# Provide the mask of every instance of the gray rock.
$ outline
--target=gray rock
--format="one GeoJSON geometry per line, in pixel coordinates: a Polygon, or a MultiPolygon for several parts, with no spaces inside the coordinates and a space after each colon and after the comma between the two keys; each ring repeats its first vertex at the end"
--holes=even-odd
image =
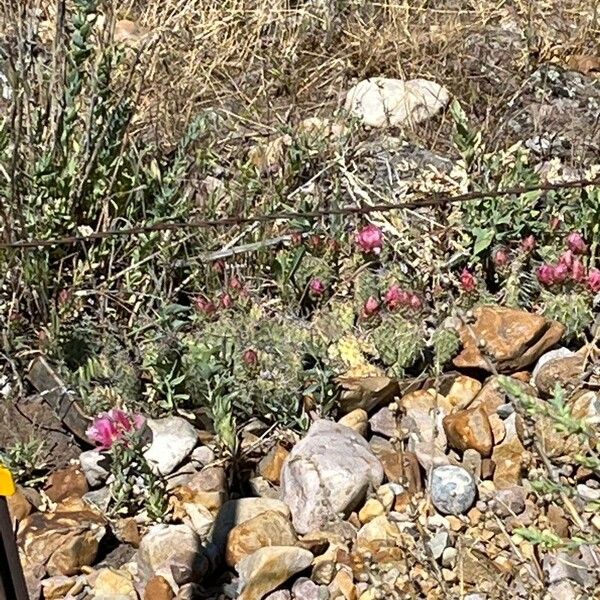
{"type": "Polygon", "coordinates": [[[111,494],[110,489],[107,485],[97,490],[90,491],[83,495],[82,499],[86,502],[92,506],[98,508],[102,512],[106,512],[109,506],[111,498],[111,494]]]}
{"type": "Polygon", "coordinates": [[[496,410],[497,415],[502,419],[506,419],[510,417],[515,411],[514,405],[511,403],[507,403],[499,406],[496,410]]]}
{"type": "Polygon", "coordinates": [[[107,456],[96,450],[90,450],[88,451],[82,452],[79,458],[81,467],[82,470],[90,487],[94,488],[103,484],[109,476],[109,468],[110,462],[107,456]]]}
{"type": "Polygon", "coordinates": [[[199,536],[187,525],[167,525],[162,524],[152,526],[141,540],[137,555],[137,562],[139,578],[145,584],[152,576],[159,575],[165,578],[175,590],[187,583],[199,582],[209,571],[211,562],[203,547],[199,536]]]}
{"type": "Polygon", "coordinates": [[[152,443],[143,456],[163,475],[167,475],[173,472],[180,463],[187,458],[195,447],[198,441],[196,430],[188,421],[180,417],[174,416],[156,420],[148,419],[147,424],[152,432],[152,443]]]}
{"type": "Polygon", "coordinates": [[[294,526],[298,533],[303,534],[322,529],[329,522],[338,518],[339,513],[347,513],[357,506],[364,498],[369,489],[376,489],[383,481],[383,468],[366,441],[359,434],[342,425],[324,420],[317,420],[311,427],[306,437],[294,447],[284,465],[281,476],[281,491],[283,501],[289,506],[294,526]]]}
{"type": "Polygon", "coordinates": [[[537,363],[532,373],[531,380],[534,381],[542,368],[544,366],[551,361],[563,358],[574,356],[575,354],[574,352],[565,347],[560,347],[544,354],[539,358],[537,363]]]}
{"type": "Polygon", "coordinates": [[[292,587],[292,591],[293,597],[297,600],[328,600],[329,596],[329,589],[324,585],[319,585],[308,578],[302,577],[297,580],[292,587]]]}
{"type": "Polygon", "coordinates": [[[280,590],[273,592],[264,598],[266,599],[264,600],[291,600],[292,598],[291,592],[287,590],[280,590]]]}
{"type": "Polygon", "coordinates": [[[430,540],[428,541],[428,545],[432,553],[434,559],[439,559],[442,555],[448,544],[449,536],[447,531],[442,530],[431,536],[430,540]]]}
{"type": "Polygon", "coordinates": [[[387,406],[378,411],[370,418],[369,422],[372,432],[378,434],[391,438],[398,435],[398,425],[394,414],[387,406]]]}
{"type": "Polygon", "coordinates": [[[446,547],[442,554],[442,566],[446,568],[453,568],[456,564],[458,555],[458,551],[453,547],[446,547]]]}
{"type": "Polygon", "coordinates": [[[432,472],[430,492],[432,501],[436,509],[444,514],[448,514],[457,515],[466,513],[473,504],[475,500],[476,492],[476,486],[473,477],[462,467],[450,465],[436,467],[432,472]]]}
{"type": "Polygon", "coordinates": [[[215,453],[210,447],[206,446],[199,446],[193,450],[190,459],[192,463],[197,463],[202,467],[207,466],[215,460],[215,453]]]}
{"type": "Polygon", "coordinates": [[[518,486],[514,486],[509,488],[503,489],[496,491],[491,502],[491,507],[493,511],[498,517],[505,518],[515,515],[519,515],[524,512],[526,505],[525,501],[527,494],[526,490],[522,487],[518,486]]]}
{"type": "Polygon", "coordinates": [[[580,498],[586,502],[595,502],[600,501],[600,489],[594,488],[584,484],[577,484],[577,492],[580,498]]]}
{"type": "Polygon", "coordinates": [[[550,600],[577,600],[581,598],[580,594],[577,591],[573,583],[568,580],[562,580],[562,581],[549,585],[547,591],[550,600]]]}
{"type": "Polygon", "coordinates": [[[542,561],[542,566],[546,579],[547,584],[553,584],[566,579],[572,580],[585,588],[590,588],[594,583],[595,577],[590,568],[582,561],[574,556],[561,551],[554,554],[547,554],[542,561]]]}

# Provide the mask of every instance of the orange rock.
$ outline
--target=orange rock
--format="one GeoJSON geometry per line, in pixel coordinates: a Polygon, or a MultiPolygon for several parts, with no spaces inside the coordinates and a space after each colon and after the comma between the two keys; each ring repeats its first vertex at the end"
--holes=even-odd
{"type": "Polygon", "coordinates": [[[529,455],[515,434],[510,440],[506,440],[501,444],[495,447],[492,454],[492,459],[495,465],[493,481],[497,489],[505,489],[521,484],[521,475],[524,464],[529,455]]]}
{"type": "Polygon", "coordinates": [[[280,483],[280,476],[283,465],[289,454],[289,451],[280,444],[276,444],[260,461],[258,467],[258,473],[268,481],[277,485],[280,483]]]}
{"type": "Polygon", "coordinates": [[[135,548],[139,547],[140,539],[140,535],[137,523],[132,517],[118,520],[113,525],[113,530],[118,540],[126,544],[129,544],[135,548]]]}
{"type": "Polygon", "coordinates": [[[492,372],[488,357],[499,372],[513,372],[521,370],[535,362],[545,351],[556,344],[561,338],[565,329],[562,324],[547,319],[539,315],[509,308],[494,306],[485,306],[474,309],[476,321],[472,326],[463,326],[459,333],[464,350],[452,361],[457,368],[477,368],[492,372]],[[480,344],[483,340],[485,344],[485,356],[481,353],[480,344]]]}
{"type": "Polygon", "coordinates": [[[146,600],[174,600],[175,595],[169,583],[162,576],[153,576],[148,582],[145,589],[143,598],[146,600]]]}
{"type": "Polygon", "coordinates": [[[73,465],[63,469],[53,472],[48,479],[45,491],[47,496],[54,502],[60,502],[68,498],[80,498],[89,491],[87,480],[83,472],[78,466],[73,465]]]}
{"type": "Polygon", "coordinates": [[[444,429],[447,436],[449,445],[453,448],[460,451],[464,451],[468,449],[473,449],[483,456],[486,457],[490,455],[493,447],[493,439],[492,430],[486,412],[482,407],[471,409],[466,409],[445,417],[443,420],[444,429]]]}
{"type": "Polygon", "coordinates": [[[21,522],[34,510],[31,504],[27,499],[19,487],[18,486],[14,495],[6,497],[10,516],[13,521],[21,522]]]}

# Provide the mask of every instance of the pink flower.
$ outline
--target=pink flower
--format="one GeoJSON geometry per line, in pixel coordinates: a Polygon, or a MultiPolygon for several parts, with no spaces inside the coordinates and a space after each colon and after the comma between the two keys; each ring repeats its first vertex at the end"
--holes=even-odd
{"type": "Polygon", "coordinates": [[[568,250],[563,253],[559,259],[559,265],[564,265],[567,269],[571,269],[573,264],[574,257],[572,251],[568,250]]]}
{"type": "Polygon", "coordinates": [[[371,253],[378,254],[381,252],[383,241],[383,234],[380,228],[372,224],[364,227],[357,232],[356,237],[356,243],[364,253],[371,253]]]}
{"type": "Polygon", "coordinates": [[[579,258],[575,258],[572,265],[571,270],[571,276],[573,280],[579,282],[583,282],[586,278],[586,269],[582,262],[579,258]]]}
{"type": "Polygon", "coordinates": [[[406,306],[410,304],[410,294],[400,288],[397,284],[393,284],[388,290],[385,294],[384,299],[385,304],[389,310],[395,310],[403,306],[406,306]]]}
{"type": "Polygon", "coordinates": [[[545,264],[538,268],[537,272],[537,276],[540,283],[546,286],[552,286],[555,282],[555,267],[545,264]]]}
{"type": "Polygon", "coordinates": [[[587,278],[587,283],[588,287],[591,291],[595,293],[600,292],[600,269],[596,268],[589,269],[589,272],[587,278]]]}
{"type": "Polygon", "coordinates": [[[255,350],[251,349],[244,350],[242,357],[244,362],[248,367],[255,366],[258,362],[258,356],[255,350]]]}
{"type": "Polygon", "coordinates": [[[231,308],[233,305],[233,301],[232,297],[229,293],[225,292],[221,294],[219,301],[222,308],[227,309],[231,308]]]}
{"type": "Polygon", "coordinates": [[[523,251],[527,252],[531,252],[535,249],[536,245],[536,239],[534,235],[530,235],[528,236],[522,240],[521,245],[523,251]]]}
{"type": "Polygon", "coordinates": [[[213,302],[201,296],[197,296],[194,300],[195,308],[201,313],[207,315],[213,314],[218,309],[213,302]]]}
{"type": "Polygon", "coordinates": [[[496,267],[503,267],[507,265],[509,261],[509,255],[507,249],[502,247],[496,250],[493,256],[493,261],[496,267]]]}
{"type": "Polygon", "coordinates": [[[554,281],[557,283],[562,283],[568,279],[570,271],[570,267],[563,263],[559,263],[554,269],[554,281]]]}
{"type": "Polygon", "coordinates": [[[241,290],[243,286],[239,279],[234,276],[230,279],[229,283],[229,287],[234,290],[241,290]]]}
{"type": "Polygon", "coordinates": [[[582,235],[578,232],[574,232],[569,234],[567,238],[567,245],[569,249],[575,254],[585,254],[587,251],[587,245],[582,235]]]}
{"type": "Polygon", "coordinates": [[[326,288],[324,282],[319,278],[313,278],[309,284],[309,288],[312,295],[316,296],[320,296],[324,293],[326,288]]]}
{"type": "Polygon", "coordinates": [[[378,300],[374,296],[370,296],[366,301],[363,307],[363,316],[368,317],[373,315],[378,312],[380,308],[380,304],[378,300]]]}
{"type": "Polygon", "coordinates": [[[475,290],[477,285],[476,278],[468,269],[464,268],[460,276],[460,283],[463,290],[467,292],[471,292],[475,290]]]}
{"type": "Polygon", "coordinates": [[[413,293],[413,294],[410,295],[410,306],[413,310],[417,311],[422,309],[423,305],[421,298],[417,295],[413,293]]]}
{"type": "Polygon", "coordinates": [[[59,292],[58,299],[58,303],[59,305],[63,305],[67,303],[71,300],[72,296],[71,291],[67,289],[63,289],[59,292]]]}
{"type": "Polygon", "coordinates": [[[120,409],[112,409],[106,413],[102,413],[95,418],[91,426],[87,429],[86,433],[87,437],[98,445],[101,449],[109,449],[117,441],[121,440],[129,433],[140,430],[143,426],[145,422],[145,418],[140,414],[131,415],[120,409]]]}

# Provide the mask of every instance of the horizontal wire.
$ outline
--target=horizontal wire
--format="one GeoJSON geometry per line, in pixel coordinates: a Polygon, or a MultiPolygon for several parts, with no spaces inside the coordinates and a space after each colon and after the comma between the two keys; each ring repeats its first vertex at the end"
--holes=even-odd
{"type": "Polygon", "coordinates": [[[298,212],[289,211],[244,217],[226,217],[218,219],[183,222],[164,222],[151,225],[100,231],[85,235],[78,235],[49,239],[36,239],[11,242],[0,242],[0,249],[31,249],[43,247],[75,244],[122,236],[136,236],[154,232],[210,228],[261,222],[286,221],[297,219],[316,219],[329,216],[352,215],[361,215],[386,212],[397,210],[439,206],[489,198],[526,194],[532,192],[557,191],[565,189],[582,189],[587,187],[600,185],[600,177],[589,180],[580,180],[557,183],[547,183],[530,186],[523,186],[500,190],[470,192],[453,196],[439,196],[433,193],[431,197],[417,201],[381,204],[366,206],[298,212]]]}

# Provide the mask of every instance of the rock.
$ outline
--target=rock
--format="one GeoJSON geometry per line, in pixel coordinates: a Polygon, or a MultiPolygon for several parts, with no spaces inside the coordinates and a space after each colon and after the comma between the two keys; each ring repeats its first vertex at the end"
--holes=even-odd
{"type": "Polygon", "coordinates": [[[21,488],[17,486],[16,492],[12,495],[7,497],[7,503],[11,520],[14,522],[21,522],[33,511],[33,507],[26,497],[21,488]]]}
{"type": "Polygon", "coordinates": [[[361,81],[348,92],[345,104],[345,110],[352,116],[357,118],[365,125],[379,128],[408,126],[417,124],[430,118],[443,109],[449,103],[449,95],[447,90],[435,82],[423,79],[416,79],[407,81],[378,77],[361,81]]]}
{"type": "Polygon", "coordinates": [[[535,362],[544,352],[560,341],[565,329],[563,325],[545,318],[539,315],[509,308],[494,306],[475,307],[474,313],[476,320],[472,326],[463,326],[459,332],[463,348],[459,355],[452,360],[457,368],[475,368],[491,371],[490,366],[480,351],[479,344],[483,340],[486,346],[486,354],[490,356],[498,372],[512,372],[521,370],[535,362]]]}
{"type": "Polygon", "coordinates": [[[443,418],[443,424],[444,428],[450,447],[463,452],[468,449],[476,450],[481,456],[486,457],[490,456],[493,448],[493,437],[491,427],[486,412],[482,407],[470,409],[462,410],[443,418]]]}
{"type": "Polygon", "coordinates": [[[395,415],[388,407],[383,407],[373,415],[369,421],[372,433],[382,435],[389,438],[398,437],[399,430],[395,415]]]}
{"type": "Polygon", "coordinates": [[[82,499],[84,500],[86,504],[103,513],[107,512],[111,498],[111,491],[109,486],[106,486],[99,489],[90,491],[84,495],[82,499]]]}
{"type": "Polygon", "coordinates": [[[141,540],[137,555],[137,564],[140,581],[147,584],[153,576],[161,575],[176,591],[180,585],[192,582],[199,582],[208,571],[210,564],[199,537],[188,525],[165,525],[161,524],[152,526],[141,540]]]}
{"type": "Polygon", "coordinates": [[[501,489],[496,492],[490,506],[493,511],[498,517],[505,518],[515,515],[520,515],[525,509],[525,504],[527,493],[523,487],[517,486],[501,489]]]}
{"type": "Polygon", "coordinates": [[[356,432],[363,437],[366,437],[368,428],[368,415],[365,410],[358,408],[343,416],[338,422],[339,424],[349,428],[356,432]]]}
{"type": "Polygon", "coordinates": [[[432,472],[430,488],[431,499],[436,509],[444,514],[457,515],[466,513],[473,504],[476,494],[476,486],[472,476],[462,467],[448,465],[435,468],[432,472]]]}
{"type": "Polygon", "coordinates": [[[266,596],[265,595],[265,600],[292,600],[292,596],[289,590],[279,590],[271,593],[266,596]]]}
{"type": "Polygon", "coordinates": [[[497,489],[502,489],[510,488],[514,486],[520,486],[521,482],[521,475],[524,463],[528,455],[517,435],[508,438],[499,445],[494,448],[492,455],[492,460],[495,466],[493,481],[497,489]]]}
{"type": "Polygon", "coordinates": [[[582,381],[585,358],[584,354],[575,354],[564,348],[559,348],[542,356],[534,372],[533,380],[541,395],[548,397],[552,395],[557,384],[566,390],[573,389],[582,381]]]}
{"type": "Polygon", "coordinates": [[[562,580],[552,584],[547,587],[547,593],[550,600],[577,600],[581,597],[573,583],[568,580],[562,580]]]}
{"type": "Polygon", "coordinates": [[[133,582],[133,578],[127,571],[108,568],[104,568],[97,571],[93,587],[95,600],[137,600],[138,598],[133,582]]]}
{"type": "Polygon", "coordinates": [[[302,577],[295,581],[292,590],[293,597],[297,600],[327,600],[329,597],[329,591],[326,586],[320,585],[305,577],[302,577]]]}
{"type": "Polygon", "coordinates": [[[204,467],[212,463],[215,459],[215,454],[212,448],[208,446],[203,445],[195,448],[190,456],[190,461],[193,463],[197,463],[200,467],[204,467]]]}
{"type": "Polygon", "coordinates": [[[130,517],[117,520],[118,521],[113,522],[112,527],[113,532],[116,538],[123,543],[128,544],[135,548],[139,547],[140,537],[138,526],[134,518],[130,517]]]}
{"type": "Polygon", "coordinates": [[[267,546],[295,546],[298,540],[295,532],[286,516],[277,511],[266,511],[236,526],[229,532],[225,557],[228,565],[232,567],[257,550],[267,546]]]}
{"type": "Polygon", "coordinates": [[[378,436],[373,436],[369,443],[372,451],[382,464],[385,475],[390,482],[400,482],[404,475],[404,468],[402,462],[402,455],[394,446],[390,441],[378,436]]]}
{"type": "Polygon", "coordinates": [[[160,474],[165,475],[171,474],[183,460],[188,457],[198,442],[198,437],[194,428],[189,422],[180,417],[173,416],[156,420],[150,419],[146,422],[152,433],[152,441],[150,446],[144,454],[149,463],[154,465],[160,474]]]}
{"type": "Polygon", "coordinates": [[[41,582],[41,586],[44,600],[62,600],[67,597],[69,593],[77,583],[78,577],[58,575],[45,579],[41,582]]]}
{"type": "Polygon", "coordinates": [[[96,558],[100,541],[106,533],[105,521],[102,516],[86,507],[80,499],[77,511],[74,506],[58,505],[54,513],[33,513],[23,520],[19,531],[18,542],[28,562],[34,565],[41,565],[49,575],[73,575],[79,572],[80,568],[93,564],[96,558]]]}
{"type": "Polygon", "coordinates": [[[259,600],[296,574],[308,568],[312,564],[313,556],[308,550],[292,546],[268,546],[258,550],[240,562],[237,567],[240,579],[239,600],[259,600]]]}
{"type": "Polygon", "coordinates": [[[434,559],[437,560],[441,557],[445,550],[448,544],[449,539],[449,535],[447,531],[441,530],[431,536],[428,542],[428,545],[434,559]]]}
{"type": "Polygon", "coordinates": [[[302,534],[322,528],[330,519],[335,518],[340,513],[347,513],[357,506],[364,498],[369,488],[377,488],[383,481],[383,467],[365,440],[355,432],[344,426],[324,420],[318,420],[312,424],[305,438],[294,447],[282,471],[281,487],[282,499],[290,508],[295,529],[302,534]]]}
{"type": "Polygon", "coordinates": [[[358,514],[358,517],[361,523],[365,524],[371,521],[375,518],[384,514],[385,514],[385,509],[382,503],[378,499],[374,498],[370,498],[361,509],[358,514]]]}
{"type": "Polygon", "coordinates": [[[261,460],[258,465],[258,471],[261,476],[268,481],[277,485],[279,484],[282,467],[289,454],[288,450],[280,444],[276,444],[261,460]]]}
{"type": "Polygon", "coordinates": [[[96,450],[91,450],[82,452],[79,458],[81,467],[88,483],[90,487],[94,488],[103,484],[107,479],[109,475],[109,466],[110,462],[107,456],[96,450]]]}
{"type": "Polygon", "coordinates": [[[382,545],[394,545],[400,537],[400,532],[397,526],[388,519],[387,515],[382,515],[375,518],[361,528],[357,535],[357,546],[360,548],[368,548],[375,542],[382,545]]]}
{"type": "Polygon", "coordinates": [[[453,547],[446,547],[442,554],[442,566],[448,568],[453,568],[456,564],[458,556],[458,551],[453,547]]]}
{"type": "Polygon", "coordinates": [[[335,598],[347,600],[358,600],[358,595],[354,584],[352,571],[348,567],[344,568],[341,568],[336,574],[333,581],[328,585],[330,594],[335,598]]]}
{"type": "Polygon", "coordinates": [[[481,479],[482,467],[482,458],[480,454],[476,450],[470,449],[464,450],[461,466],[468,471],[475,479],[477,481],[481,479]]]}
{"type": "Polygon", "coordinates": [[[266,498],[279,499],[280,497],[279,489],[274,486],[262,477],[258,476],[248,480],[248,487],[252,495],[266,498]]]}
{"type": "Polygon", "coordinates": [[[503,421],[497,413],[492,413],[494,414],[488,415],[488,418],[493,437],[494,445],[498,445],[505,439],[506,433],[506,429],[503,421]]]}
{"type": "Polygon", "coordinates": [[[88,484],[83,471],[75,465],[73,465],[66,468],[55,471],[49,476],[46,486],[45,492],[49,499],[57,503],[70,497],[80,498],[89,491],[88,484]]]}
{"type": "Polygon", "coordinates": [[[453,382],[448,393],[445,394],[446,400],[451,404],[454,409],[463,409],[470,405],[482,388],[481,382],[475,379],[459,374],[453,382]]]}
{"type": "Polygon", "coordinates": [[[448,455],[436,445],[429,442],[415,440],[417,434],[412,434],[409,438],[407,447],[416,457],[418,462],[427,474],[433,468],[450,464],[450,460],[448,455]]]}
{"type": "Polygon", "coordinates": [[[582,561],[576,557],[561,551],[554,554],[547,554],[542,560],[542,567],[546,577],[546,582],[551,585],[565,579],[569,579],[579,584],[585,589],[591,589],[596,578],[589,567],[582,561]]]}
{"type": "Polygon", "coordinates": [[[145,587],[143,599],[146,600],[174,600],[175,595],[170,585],[166,579],[160,576],[153,576],[148,582],[145,587]]]}
{"type": "Polygon", "coordinates": [[[382,372],[370,370],[365,374],[363,368],[357,366],[336,379],[341,389],[339,401],[340,405],[340,410],[344,415],[356,409],[362,409],[368,412],[381,405],[392,400],[398,391],[398,382],[388,377],[382,372]]]}
{"type": "Polygon", "coordinates": [[[213,529],[212,540],[216,546],[225,551],[227,539],[229,534],[234,527],[262,514],[269,511],[273,511],[278,512],[288,519],[290,515],[290,510],[286,504],[280,500],[268,498],[249,498],[231,500],[225,503],[219,512],[213,529]]]}

